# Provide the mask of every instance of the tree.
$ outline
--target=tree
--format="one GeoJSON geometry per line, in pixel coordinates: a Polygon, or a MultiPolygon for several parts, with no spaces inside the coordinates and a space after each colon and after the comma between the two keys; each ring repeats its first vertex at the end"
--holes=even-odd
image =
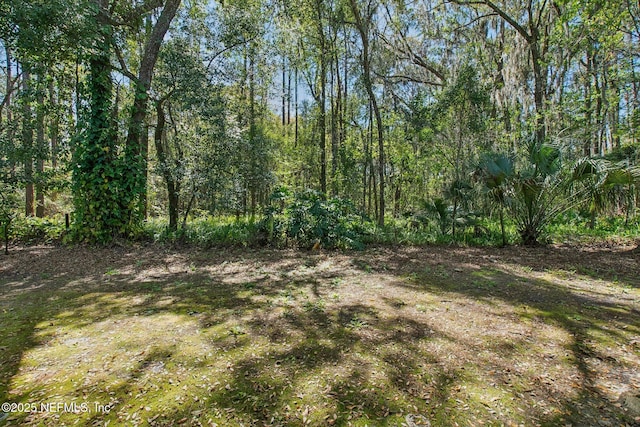
{"type": "MultiPolygon", "coordinates": [[[[134,86],[134,100],[131,112],[126,142],[126,162],[130,167],[131,178],[124,194],[138,198],[139,208],[146,217],[146,199],[148,148],[147,131],[145,125],[149,95],[154,68],[157,61],[161,45],[173,19],[180,5],[181,0],[165,0],[164,2],[150,1],[138,7],[152,10],[162,6],[160,14],[150,31],[144,45],[142,55],[139,61],[138,75],[132,79],[134,86]]],[[[131,72],[127,72],[130,78],[134,76],[131,72]]],[[[134,20],[141,17],[133,15],[134,20]]]]}
{"type": "Polygon", "coordinates": [[[132,7],[123,3],[116,3],[110,6],[106,0],[95,0],[93,4],[94,16],[97,32],[94,38],[89,63],[90,118],[85,140],[80,140],[74,156],[76,166],[73,174],[76,215],[76,222],[80,236],[98,240],[107,240],[118,234],[126,234],[138,225],[146,210],[147,131],[145,125],[150,85],[161,45],[180,4],[180,0],[148,1],[132,7]],[[121,71],[132,81],[134,89],[133,101],[123,153],[119,152],[118,132],[112,117],[112,66],[111,61],[113,55],[117,56],[121,71]],[[145,17],[148,24],[147,36],[139,61],[138,73],[134,74],[128,67],[121,47],[117,42],[116,32],[128,25],[134,30],[142,29],[142,24],[145,17]],[[158,17],[154,23],[149,14],[161,8],[158,17]]]}
{"type": "Polygon", "coordinates": [[[360,36],[361,46],[361,53],[360,57],[363,75],[363,81],[375,119],[376,123],[378,150],[378,168],[379,200],[378,225],[383,227],[385,220],[385,166],[384,127],[381,113],[376,96],[373,89],[371,47],[373,19],[376,13],[377,7],[373,0],[368,0],[362,10],[357,0],[350,0],[351,10],[355,22],[355,26],[360,36]]]}
{"type": "Polygon", "coordinates": [[[535,110],[534,127],[536,141],[540,144],[544,143],[546,136],[547,97],[549,93],[547,75],[548,77],[550,38],[554,23],[561,11],[556,2],[531,0],[527,0],[523,3],[512,4],[509,0],[497,2],[489,0],[475,0],[471,1],[459,0],[453,0],[456,4],[472,6],[483,6],[501,18],[523,38],[528,48],[533,78],[533,94],[535,110]]]}
{"type": "MultiPolygon", "coordinates": [[[[166,186],[169,218],[169,230],[176,230],[178,225],[181,197],[184,193],[185,176],[196,176],[194,161],[197,155],[204,157],[208,156],[209,152],[193,153],[191,149],[196,141],[186,142],[183,134],[191,135],[187,128],[199,122],[193,119],[189,124],[188,119],[182,120],[188,113],[198,118],[208,111],[210,118],[214,118],[215,107],[213,97],[219,88],[210,84],[207,70],[195,43],[190,43],[189,38],[182,34],[175,34],[173,38],[168,42],[159,57],[155,89],[157,94],[153,100],[156,114],[156,121],[153,139],[157,160],[157,171],[163,178],[166,186]]],[[[183,210],[188,213],[193,203],[189,203],[183,210]]],[[[182,24],[188,27],[191,23],[185,19],[182,24]]]]}
{"type": "Polygon", "coordinates": [[[477,76],[475,69],[469,65],[463,65],[459,71],[454,81],[438,94],[437,101],[427,108],[428,121],[432,134],[432,140],[452,168],[452,178],[446,192],[453,204],[452,221],[452,233],[455,237],[457,217],[459,205],[465,198],[465,194],[470,188],[467,177],[476,150],[485,144],[484,132],[486,127],[487,117],[486,112],[489,100],[477,76]]]}

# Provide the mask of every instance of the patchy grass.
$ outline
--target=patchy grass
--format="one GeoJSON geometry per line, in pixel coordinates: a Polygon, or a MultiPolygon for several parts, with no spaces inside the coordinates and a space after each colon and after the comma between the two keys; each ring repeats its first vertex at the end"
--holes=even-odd
{"type": "Polygon", "coordinates": [[[273,426],[550,425],[637,425],[640,417],[631,404],[640,387],[640,256],[632,247],[565,247],[488,249],[439,247],[433,248],[373,249],[355,253],[175,249],[140,247],[108,249],[33,247],[20,249],[0,259],[0,401],[13,405],[0,414],[0,425],[168,425],[273,426]]]}

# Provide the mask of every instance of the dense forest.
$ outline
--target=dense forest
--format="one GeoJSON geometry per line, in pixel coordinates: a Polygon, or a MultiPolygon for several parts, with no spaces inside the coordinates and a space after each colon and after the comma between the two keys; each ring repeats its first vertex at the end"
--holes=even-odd
{"type": "Polygon", "coordinates": [[[358,247],[369,240],[417,241],[478,239],[497,244],[540,242],[551,224],[572,225],[585,232],[605,226],[620,226],[638,234],[637,210],[640,176],[640,7],[630,0],[298,0],[184,0],[1,0],[0,41],[4,55],[0,62],[0,216],[6,241],[34,229],[57,230],[70,240],[102,242],[145,235],[286,246],[358,247]]]}

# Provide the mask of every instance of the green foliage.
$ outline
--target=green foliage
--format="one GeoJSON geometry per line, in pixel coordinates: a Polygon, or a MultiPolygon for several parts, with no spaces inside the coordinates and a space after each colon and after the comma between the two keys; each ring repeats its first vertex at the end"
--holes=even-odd
{"type": "Polygon", "coordinates": [[[17,193],[16,178],[11,176],[10,172],[11,167],[9,159],[13,159],[14,149],[11,138],[6,138],[6,128],[2,127],[0,130],[0,230],[4,241],[5,253],[8,253],[8,246],[12,224],[17,215],[20,204],[19,197],[17,193]]]}
{"type": "Polygon", "coordinates": [[[130,161],[131,156],[122,154],[112,113],[112,90],[111,69],[108,57],[108,46],[106,51],[94,56],[91,61],[91,72],[89,84],[91,102],[88,129],[78,136],[74,154],[72,177],[72,186],[74,197],[74,234],[77,239],[105,243],[118,236],[130,236],[139,222],[140,209],[137,205],[135,195],[144,191],[132,168],[140,167],[139,161],[130,161]]]}
{"type": "Polygon", "coordinates": [[[519,170],[516,169],[516,162],[507,156],[497,153],[486,154],[481,160],[476,173],[489,197],[500,209],[501,227],[503,231],[503,243],[507,243],[504,233],[504,221],[502,217],[502,209],[506,207],[515,223],[522,242],[526,245],[536,245],[546,226],[561,213],[580,203],[586,195],[584,189],[570,185],[581,176],[586,176],[596,165],[581,162],[574,168],[572,177],[563,169],[561,151],[557,146],[539,143],[532,137],[527,143],[527,154],[519,162],[519,170]]]}
{"type": "Polygon", "coordinates": [[[14,47],[22,58],[34,63],[50,65],[61,59],[75,55],[79,50],[88,48],[95,36],[96,25],[91,16],[95,3],[84,0],[32,0],[30,1],[17,1],[1,2],[0,10],[3,16],[0,20],[0,38],[14,47]]]}
{"type": "MultiPolygon", "coordinates": [[[[366,244],[401,245],[448,245],[452,244],[474,246],[502,246],[502,237],[500,224],[491,217],[481,217],[473,213],[466,213],[458,218],[458,231],[455,236],[447,232],[450,228],[450,224],[447,225],[443,234],[436,218],[432,216],[426,216],[423,222],[416,227],[415,217],[390,219],[385,227],[373,229],[366,239],[366,244]]],[[[513,223],[505,221],[505,234],[507,242],[516,242],[519,236],[513,223]]],[[[447,206],[449,216],[451,213],[451,206],[447,206]]]]}
{"type": "Polygon", "coordinates": [[[506,203],[517,226],[522,242],[526,245],[536,245],[544,229],[555,216],[577,203],[579,194],[570,195],[566,194],[568,181],[562,173],[560,149],[556,146],[539,143],[532,137],[527,143],[527,155],[522,161],[521,169],[514,178],[510,189],[511,193],[506,203]]]}
{"type": "Polygon", "coordinates": [[[20,217],[16,219],[13,228],[13,237],[20,242],[26,244],[48,244],[62,241],[66,233],[64,218],[58,216],[56,217],[41,218],[31,217],[20,217]]]}
{"type": "Polygon", "coordinates": [[[489,106],[489,98],[486,90],[481,83],[477,71],[472,65],[466,64],[459,71],[454,82],[446,88],[439,94],[437,102],[428,109],[432,127],[439,130],[444,127],[460,126],[465,132],[480,133],[486,128],[486,112],[489,106]]]}
{"type": "Polygon", "coordinates": [[[424,212],[436,220],[439,225],[441,235],[445,235],[452,221],[452,209],[446,199],[439,197],[432,200],[423,202],[424,212]]]}
{"type": "Polygon", "coordinates": [[[7,182],[0,181],[0,225],[4,241],[5,249],[5,253],[8,253],[8,245],[12,223],[16,217],[19,204],[19,202],[15,187],[7,182]]]}
{"type": "Polygon", "coordinates": [[[165,243],[187,243],[205,247],[243,247],[256,246],[260,244],[259,235],[259,228],[256,223],[237,219],[230,217],[215,217],[204,215],[193,219],[183,228],[173,231],[168,228],[165,220],[153,220],[145,222],[142,235],[156,242],[165,243]]]}
{"type": "Polygon", "coordinates": [[[515,176],[515,162],[512,158],[501,153],[490,153],[483,156],[480,161],[476,171],[476,175],[480,180],[483,186],[483,190],[493,205],[498,208],[503,246],[507,244],[504,221],[504,208],[507,202],[507,194],[510,182],[515,176]]]}
{"type": "Polygon", "coordinates": [[[177,34],[163,46],[154,79],[157,91],[162,95],[155,101],[157,121],[154,139],[157,161],[154,170],[163,176],[169,203],[173,192],[175,199],[169,207],[169,213],[174,215],[172,227],[177,227],[179,211],[189,212],[196,197],[210,213],[227,212],[238,206],[233,177],[237,172],[238,152],[243,151],[238,145],[239,138],[227,129],[226,117],[228,113],[222,85],[211,83],[209,74],[202,61],[201,54],[183,34],[177,34]],[[164,115],[160,124],[159,114],[164,115]]]}
{"type": "Polygon", "coordinates": [[[278,246],[291,245],[304,248],[321,247],[331,249],[337,248],[354,249],[362,249],[364,245],[364,239],[373,225],[358,212],[350,201],[337,198],[323,199],[320,193],[310,190],[290,196],[286,189],[280,189],[272,194],[271,205],[266,211],[261,224],[269,242],[278,246]]]}
{"type": "Polygon", "coordinates": [[[510,157],[501,153],[490,153],[482,156],[477,171],[481,179],[487,190],[491,192],[491,196],[498,200],[503,200],[504,196],[504,190],[509,180],[513,178],[515,171],[515,167],[514,160],[510,157]]]}
{"type": "Polygon", "coordinates": [[[628,221],[632,212],[633,201],[635,190],[640,180],[640,168],[631,165],[625,161],[615,163],[601,158],[593,159],[585,158],[579,160],[573,168],[571,179],[573,185],[583,190],[586,194],[586,200],[590,218],[589,228],[594,229],[597,214],[602,213],[607,209],[620,204],[625,205],[628,221]]]}
{"type": "Polygon", "coordinates": [[[617,215],[597,218],[593,223],[593,226],[585,229],[585,221],[591,223],[591,217],[587,214],[586,216],[575,210],[571,210],[558,216],[548,227],[548,235],[555,241],[578,243],[609,242],[630,242],[640,240],[640,217],[632,218],[628,220],[623,216],[617,215]]]}
{"type": "MultiPolygon", "coordinates": [[[[403,1],[381,13],[378,3],[367,4],[365,35],[373,35],[366,60],[350,11],[363,10],[362,3],[276,2],[233,0],[215,3],[183,1],[149,81],[140,77],[147,44],[167,2],[111,2],[102,11],[94,0],[0,1],[0,51],[7,56],[0,70],[0,158],[3,174],[10,172],[15,187],[6,193],[22,199],[21,185],[33,184],[35,195],[46,195],[49,214],[56,195],[73,189],[73,238],[104,243],[116,237],[135,237],[142,227],[143,195],[149,194],[151,216],[164,213],[170,200],[171,233],[154,224],[144,229],[158,240],[192,242],[196,244],[355,247],[368,243],[493,241],[498,217],[503,244],[519,239],[533,245],[558,214],[581,202],[579,213],[597,229],[601,216],[626,214],[626,223],[633,224],[638,196],[640,114],[634,66],[637,6],[620,2],[577,1],[531,3],[538,21],[526,23],[526,10],[516,3],[508,5],[487,28],[491,2],[457,2],[428,10],[403,1]],[[379,103],[384,131],[384,150],[376,150],[376,118],[371,99],[379,103]],[[376,228],[357,211],[377,216],[386,204],[390,227],[376,228]],[[330,200],[302,190],[325,181],[330,200]],[[565,166],[588,153],[605,158],[579,161],[572,170],[565,166]],[[535,144],[517,137],[528,130],[538,131],[535,144]],[[544,135],[563,144],[563,149],[541,142],[544,135]],[[288,186],[292,191],[269,195],[276,186],[288,186]],[[144,146],[147,130],[153,144],[144,146]],[[370,68],[365,76],[362,59],[370,68]]],[[[18,229],[30,236],[28,227],[18,229]]]]}

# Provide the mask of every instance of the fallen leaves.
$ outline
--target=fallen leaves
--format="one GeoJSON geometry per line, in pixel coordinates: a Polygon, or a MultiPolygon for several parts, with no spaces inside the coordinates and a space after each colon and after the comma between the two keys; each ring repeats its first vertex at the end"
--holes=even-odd
{"type": "MultiPolygon", "coordinates": [[[[151,254],[134,268],[111,255],[88,263],[94,271],[75,271],[69,281],[84,286],[73,294],[64,293],[49,279],[46,286],[16,299],[20,292],[0,294],[0,322],[11,340],[33,333],[37,339],[33,346],[15,354],[13,343],[1,343],[10,356],[0,356],[0,369],[10,374],[9,396],[45,399],[79,398],[110,405],[112,412],[94,419],[105,425],[342,425],[357,424],[424,425],[434,419],[449,425],[527,425],[563,419],[589,421],[599,413],[611,421],[630,412],[622,402],[613,403],[619,394],[640,383],[639,336],[629,317],[638,307],[637,290],[605,280],[589,281],[574,267],[557,265],[547,271],[526,267],[539,261],[518,258],[518,247],[508,254],[464,248],[393,250],[384,249],[360,254],[356,263],[350,254],[308,255],[293,252],[233,255],[181,253],[174,256],[151,254]],[[27,305],[28,297],[49,302],[49,306],[27,305]],[[37,329],[26,321],[37,314],[37,329]],[[484,274],[480,288],[473,273],[484,274]],[[108,284],[101,281],[108,270],[108,284]]],[[[64,414],[39,414],[20,420],[24,424],[56,425],[75,422],[64,414]]],[[[546,262],[560,264],[565,261],[546,258],[546,262]]]]}

